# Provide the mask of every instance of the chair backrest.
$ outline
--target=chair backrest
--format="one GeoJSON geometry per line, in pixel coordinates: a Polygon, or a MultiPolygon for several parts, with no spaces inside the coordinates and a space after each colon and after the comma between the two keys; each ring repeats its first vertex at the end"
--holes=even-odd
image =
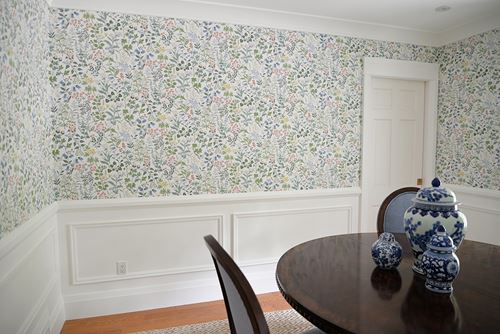
{"type": "Polygon", "coordinates": [[[411,200],[415,197],[419,189],[416,187],[406,187],[404,188],[398,189],[391,193],[382,203],[378,212],[377,223],[377,232],[405,233],[403,217],[405,212],[412,204],[411,200]]]}
{"type": "Polygon", "coordinates": [[[214,262],[221,287],[228,317],[230,328],[232,334],[269,334],[269,329],[260,305],[254,292],[246,278],[237,265],[212,235],[207,235],[204,239],[211,254],[214,262]]]}

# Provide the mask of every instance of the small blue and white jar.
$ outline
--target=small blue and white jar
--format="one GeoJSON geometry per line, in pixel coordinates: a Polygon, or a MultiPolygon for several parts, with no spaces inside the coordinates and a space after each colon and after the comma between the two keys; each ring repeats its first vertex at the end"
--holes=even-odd
{"type": "Polygon", "coordinates": [[[422,256],[422,267],[426,275],[425,287],[433,292],[444,293],[451,293],[453,289],[452,283],[459,273],[460,265],[459,260],[455,253],[456,247],[454,246],[453,239],[447,234],[444,226],[441,225],[436,228],[436,233],[431,239],[427,247],[427,249],[422,256]]]}
{"type": "Polygon", "coordinates": [[[400,264],[402,257],[402,248],[400,244],[396,241],[392,233],[385,232],[380,235],[378,240],[373,243],[372,248],[372,257],[375,263],[379,268],[386,269],[391,269],[395,268],[400,264]]]}

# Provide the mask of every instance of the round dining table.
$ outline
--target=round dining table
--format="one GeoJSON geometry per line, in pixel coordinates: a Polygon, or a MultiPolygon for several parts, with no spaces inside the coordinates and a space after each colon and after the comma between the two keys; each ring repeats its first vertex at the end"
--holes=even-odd
{"type": "Polygon", "coordinates": [[[361,233],[325,237],[300,244],[287,251],[280,259],[277,265],[276,278],[281,293],[291,306],[312,323],[327,333],[375,333],[379,334],[404,333],[500,333],[500,247],[484,243],[464,240],[457,251],[460,262],[460,272],[453,284],[453,292],[449,294],[442,294],[429,291],[424,287],[425,277],[415,274],[411,269],[414,259],[408,240],[404,234],[395,234],[396,239],[403,248],[403,259],[397,269],[386,270],[376,267],[371,256],[371,247],[378,237],[376,233],[361,233]]]}

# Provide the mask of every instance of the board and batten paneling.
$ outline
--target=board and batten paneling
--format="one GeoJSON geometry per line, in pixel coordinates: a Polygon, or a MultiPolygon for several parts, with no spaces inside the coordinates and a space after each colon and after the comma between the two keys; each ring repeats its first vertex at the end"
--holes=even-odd
{"type": "Polygon", "coordinates": [[[59,235],[61,246],[62,288],[68,319],[186,304],[222,298],[212,260],[203,240],[203,235],[213,234],[242,268],[257,293],[277,291],[274,277],[276,263],[282,253],[294,245],[315,238],[358,231],[359,188],[341,189],[238,194],[218,194],[161,198],[119,199],[84,201],[63,201],[59,203],[59,235]],[[127,262],[127,273],[118,274],[117,262],[127,262]]]}

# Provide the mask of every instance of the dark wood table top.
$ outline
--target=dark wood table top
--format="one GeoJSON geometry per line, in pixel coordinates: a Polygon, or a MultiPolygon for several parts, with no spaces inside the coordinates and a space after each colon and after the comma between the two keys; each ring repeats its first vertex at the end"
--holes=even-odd
{"type": "Polygon", "coordinates": [[[440,333],[500,333],[500,246],[465,240],[457,253],[461,266],[459,274],[453,284],[454,290],[452,294],[439,294],[428,291],[424,286],[425,278],[413,273],[411,266],[414,260],[409,243],[404,234],[395,235],[403,248],[403,259],[397,270],[383,270],[376,267],[371,257],[371,245],[377,238],[377,233],[365,233],[334,236],[317,239],[298,245],[286,252],[280,259],[277,266],[276,276],[279,288],[286,300],[300,313],[319,328],[328,333],[440,333]]]}

